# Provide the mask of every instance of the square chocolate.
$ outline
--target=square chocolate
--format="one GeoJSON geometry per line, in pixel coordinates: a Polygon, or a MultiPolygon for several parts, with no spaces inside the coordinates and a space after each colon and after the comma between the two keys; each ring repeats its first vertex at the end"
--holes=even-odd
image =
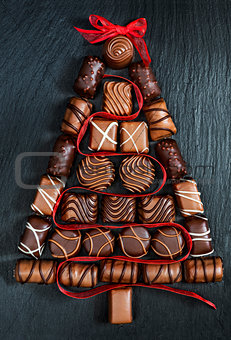
{"type": "Polygon", "coordinates": [[[103,222],[112,222],[116,223],[125,222],[134,222],[135,220],[136,208],[136,199],[132,197],[122,197],[103,195],[102,202],[102,218],[103,222]]]}
{"type": "Polygon", "coordinates": [[[44,215],[51,216],[53,212],[54,207],[58,198],[62,192],[65,185],[65,184],[62,180],[57,177],[46,174],[42,176],[37,191],[33,204],[31,206],[32,210],[39,214],[44,215]]]}
{"type": "Polygon", "coordinates": [[[148,133],[148,129],[147,124],[143,121],[141,122],[132,121],[128,122],[122,122],[120,125],[120,144],[121,152],[125,152],[144,153],[148,153],[149,151],[148,133]]]}
{"type": "Polygon", "coordinates": [[[130,287],[125,287],[127,288],[114,289],[108,292],[108,318],[110,323],[113,324],[124,324],[131,323],[133,318],[132,315],[132,288],[130,287]]]}
{"type": "Polygon", "coordinates": [[[131,115],[132,111],[132,96],[131,89],[132,91],[132,86],[129,82],[124,82],[106,81],[104,84],[103,107],[103,111],[119,116],[127,116],[131,115]]]}
{"type": "Polygon", "coordinates": [[[98,118],[96,118],[91,120],[90,125],[90,136],[89,149],[93,151],[110,151],[115,152],[117,147],[117,138],[118,122],[114,120],[110,120],[98,118]]]}
{"type": "Polygon", "coordinates": [[[138,214],[139,218],[142,223],[150,223],[169,222],[173,222],[175,219],[175,207],[173,197],[169,195],[163,196],[156,196],[152,195],[154,196],[148,196],[140,198],[140,200],[138,204],[138,214]]]}

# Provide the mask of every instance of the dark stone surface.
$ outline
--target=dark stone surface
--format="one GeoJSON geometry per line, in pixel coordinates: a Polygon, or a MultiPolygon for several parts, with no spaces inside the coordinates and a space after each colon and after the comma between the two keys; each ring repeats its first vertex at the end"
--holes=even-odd
{"type": "MultiPolygon", "coordinates": [[[[178,0],[122,1],[79,1],[75,0],[55,1],[1,0],[0,5],[0,64],[1,68],[0,77],[1,91],[0,95],[1,117],[0,133],[2,142],[1,152],[1,209],[0,306],[0,339],[124,339],[221,339],[230,338],[230,276],[230,169],[230,101],[231,61],[230,52],[231,2],[223,0],[183,1],[178,0]],[[51,151],[58,134],[68,98],[74,95],[72,88],[83,56],[89,54],[101,55],[101,47],[89,44],[73,29],[73,25],[89,28],[87,19],[90,13],[99,14],[117,24],[124,25],[140,16],[148,19],[148,30],[145,38],[152,58],[152,65],[171,113],[178,129],[176,138],[184,158],[190,165],[192,175],[197,179],[214,240],[215,254],[224,257],[225,282],[214,284],[179,284],[180,288],[192,290],[217,303],[217,312],[197,301],[170,293],[140,288],[134,289],[133,303],[134,321],[131,325],[113,326],[107,323],[107,295],[103,294],[92,299],[79,301],[66,297],[59,292],[56,286],[18,285],[11,276],[16,259],[20,257],[17,251],[17,245],[26,221],[35,192],[18,187],[14,179],[15,159],[21,152],[51,151]]],[[[48,157],[31,157],[23,162],[23,178],[26,183],[37,183],[47,167],[48,157]]],[[[128,71],[112,71],[127,76],[128,71]]],[[[100,109],[101,93],[96,100],[100,109]]],[[[50,258],[48,250],[42,258],[50,258]]]]}

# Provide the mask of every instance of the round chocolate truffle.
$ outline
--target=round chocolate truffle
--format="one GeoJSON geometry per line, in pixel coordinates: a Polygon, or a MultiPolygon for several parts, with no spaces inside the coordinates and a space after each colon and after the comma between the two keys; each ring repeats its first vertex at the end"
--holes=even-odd
{"type": "Polygon", "coordinates": [[[119,239],[118,237],[120,247],[123,252],[126,256],[136,258],[140,258],[146,255],[148,251],[149,250],[151,237],[147,229],[143,227],[130,227],[123,229],[123,230],[119,235],[119,239]]]}
{"type": "Polygon", "coordinates": [[[121,69],[127,67],[132,61],[134,53],[134,48],[132,43],[130,39],[125,36],[121,35],[117,36],[107,40],[104,44],[103,48],[103,52],[102,52],[104,60],[106,61],[107,65],[113,69],[121,69]]]}
{"type": "Polygon", "coordinates": [[[67,259],[73,257],[79,253],[81,246],[81,234],[79,230],[65,230],[55,229],[53,233],[48,241],[50,250],[53,257],[63,259],[67,259]]]}
{"type": "Polygon", "coordinates": [[[130,191],[135,192],[141,192],[149,188],[153,182],[155,175],[155,169],[151,161],[148,157],[144,156],[131,156],[133,157],[128,157],[122,161],[119,171],[120,176],[124,187],[130,191]]]}
{"type": "Polygon", "coordinates": [[[112,253],[113,253],[115,241],[115,237],[109,229],[103,228],[93,228],[95,229],[91,229],[87,232],[86,233],[82,244],[83,244],[84,247],[89,256],[108,256],[112,253]]]}
{"type": "Polygon", "coordinates": [[[103,190],[108,188],[114,180],[115,176],[115,171],[113,163],[106,157],[87,156],[86,158],[82,159],[78,166],[77,171],[77,177],[79,182],[82,186],[87,187],[94,190],[103,190]]]}
{"type": "Polygon", "coordinates": [[[151,243],[151,247],[155,253],[161,257],[166,258],[173,259],[179,255],[181,255],[184,247],[185,245],[185,241],[180,230],[176,229],[175,227],[167,226],[157,229],[157,230],[153,236],[152,239],[151,243]]]}

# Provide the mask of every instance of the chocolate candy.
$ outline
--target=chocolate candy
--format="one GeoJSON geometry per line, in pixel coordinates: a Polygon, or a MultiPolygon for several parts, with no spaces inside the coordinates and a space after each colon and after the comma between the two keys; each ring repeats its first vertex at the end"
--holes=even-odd
{"type": "Polygon", "coordinates": [[[68,222],[72,222],[88,224],[92,224],[96,223],[97,219],[98,203],[98,198],[96,194],[87,194],[89,195],[70,193],[66,193],[63,198],[61,208],[61,217],[63,221],[68,222]]]}
{"type": "Polygon", "coordinates": [[[183,177],[187,174],[186,168],[186,164],[182,157],[181,153],[175,140],[167,138],[157,143],[155,147],[155,151],[166,171],[169,179],[179,179],[183,177]]]}
{"type": "Polygon", "coordinates": [[[129,83],[125,82],[106,81],[104,84],[103,105],[103,111],[119,116],[126,116],[131,115],[132,111],[132,95],[131,91],[133,86],[129,83]]]}
{"type": "Polygon", "coordinates": [[[75,154],[76,149],[74,141],[71,136],[65,135],[60,135],[56,141],[54,146],[53,151],[56,155],[50,157],[49,164],[48,163],[47,173],[48,173],[55,176],[61,176],[68,177],[74,160],[75,154]]]}
{"type": "Polygon", "coordinates": [[[40,258],[44,249],[45,245],[45,241],[47,237],[49,231],[51,227],[51,223],[50,219],[49,219],[35,215],[33,215],[28,218],[25,229],[21,237],[20,242],[18,247],[19,251],[36,259],[40,258]]]}
{"type": "Polygon", "coordinates": [[[115,176],[115,171],[113,163],[106,157],[88,156],[82,160],[78,165],[77,172],[77,177],[79,182],[82,186],[87,187],[94,190],[99,190],[101,191],[108,188],[114,180],[115,176]]]}
{"type": "Polygon", "coordinates": [[[161,90],[156,79],[154,74],[149,66],[145,66],[143,62],[135,62],[130,65],[129,70],[129,74],[134,83],[138,86],[142,94],[144,101],[145,102],[153,100],[155,98],[160,96],[161,92],[161,90]]]}
{"type": "Polygon", "coordinates": [[[130,39],[125,36],[121,35],[119,35],[107,40],[104,44],[102,55],[107,65],[113,69],[121,69],[127,67],[131,62],[133,58],[134,50],[133,45],[130,39]]]}
{"type": "Polygon", "coordinates": [[[17,261],[14,275],[17,282],[24,283],[50,284],[54,283],[56,280],[56,272],[57,264],[55,261],[41,260],[30,260],[22,259],[17,261]]]}
{"type": "Polygon", "coordinates": [[[79,230],[61,230],[56,228],[48,241],[51,253],[52,256],[56,258],[63,259],[68,259],[68,258],[76,256],[79,252],[81,247],[81,234],[79,230]]]}
{"type": "Polygon", "coordinates": [[[185,178],[187,179],[183,179],[178,183],[174,183],[173,186],[174,192],[176,196],[177,203],[180,209],[182,216],[186,217],[190,215],[194,215],[198,213],[203,213],[204,211],[203,204],[201,201],[200,197],[200,193],[197,188],[196,181],[192,178],[185,178]]]}
{"type": "Polygon", "coordinates": [[[173,259],[178,256],[182,254],[183,249],[185,245],[185,241],[180,230],[176,229],[175,227],[167,226],[166,227],[162,227],[157,229],[152,238],[151,245],[151,247],[156,254],[161,257],[166,258],[173,259]]]}
{"type": "Polygon", "coordinates": [[[84,247],[89,256],[108,256],[113,253],[115,241],[115,237],[109,229],[103,228],[94,228],[96,229],[91,229],[87,232],[86,233],[82,244],[83,244],[84,247]]]}
{"type": "Polygon", "coordinates": [[[146,223],[170,222],[172,222],[175,220],[175,207],[173,198],[169,195],[163,196],[153,196],[155,195],[151,196],[141,197],[138,204],[138,215],[140,220],[143,224],[146,223]]]}
{"type": "Polygon", "coordinates": [[[130,153],[130,152],[141,153],[147,153],[149,152],[148,131],[147,125],[144,121],[142,122],[135,122],[131,121],[133,122],[122,122],[120,125],[120,144],[121,152],[125,152],[130,153]]]}
{"type": "Polygon", "coordinates": [[[206,258],[201,258],[189,259],[185,261],[184,262],[184,273],[185,281],[188,283],[202,283],[215,282],[222,281],[223,273],[223,266],[222,259],[219,257],[208,257],[206,258]]]}
{"type": "Polygon", "coordinates": [[[135,283],[137,282],[139,269],[138,264],[134,262],[123,261],[117,260],[112,260],[108,259],[110,260],[104,260],[100,262],[100,278],[99,280],[103,282],[116,283],[135,283]]]}
{"type": "Polygon", "coordinates": [[[53,212],[54,207],[58,198],[62,192],[65,185],[65,184],[62,180],[57,177],[48,175],[43,175],[41,178],[33,204],[31,206],[32,210],[39,214],[44,215],[51,216],[53,212]]]}
{"type": "Polygon", "coordinates": [[[90,56],[86,56],[84,59],[77,78],[74,85],[74,89],[76,93],[83,97],[93,99],[96,93],[97,88],[101,81],[103,77],[105,70],[105,66],[103,62],[97,57],[90,56]]]}
{"type": "Polygon", "coordinates": [[[80,287],[91,288],[95,286],[98,282],[98,267],[94,264],[85,264],[73,262],[66,262],[61,268],[59,272],[59,279],[60,283],[66,286],[80,287]]]}
{"type": "Polygon", "coordinates": [[[170,115],[167,109],[166,104],[163,98],[161,98],[156,100],[151,103],[144,105],[142,109],[144,111],[149,127],[150,136],[153,141],[156,141],[170,136],[176,134],[176,128],[170,115]]]}
{"type": "Polygon", "coordinates": [[[151,237],[147,229],[143,227],[139,227],[138,226],[134,227],[128,227],[123,229],[118,238],[120,247],[122,251],[126,256],[134,258],[140,258],[146,255],[148,251],[149,250],[151,237]]]}
{"type": "Polygon", "coordinates": [[[185,221],[185,227],[189,233],[192,239],[193,244],[191,252],[191,256],[195,257],[204,256],[212,254],[214,250],[212,246],[209,225],[208,227],[208,222],[207,218],[203,215],[198,215],[196,216],[188,216],[185,221]]]}
{"type": "Polygon", "coordinates": [[[143,279],[145,283],[150,285],[153,284],[174,283],[183,281],[182,280],[182,268],[181,263],[173,263],[171,264],[166,264],[162,265],[154,264],[142,264],[142,273],[143,279]]]}
{"type": "Polygon", "coordinates": [[[87,100],[83,98],[80,98],[72,97],[69,102],[62,122],[61,129],[64,133],[73,135],[77,137],[82,126],[84,122],[89,116],[91,114],[92,108],[93,105],[87,100]]]}
{"type": "Polygon", "coordinates": [[[111,324],[124,324],[131,323],[132,321],[132,289],[131,287],[128,287],[124,288],[116,289],[109,291],[108,296],[108,319],[111,324]]]}
{"type": "Polygon", "coordinates": [[[135,192],[141,192],[149,188],[153,182],[155,175],[155,169],[151,161],[148,157],[142,156],[131,156],[133,157],[128,157],[122,161],[119,169],[119,173],[124,187],[130,191],[135,192]]]}
{"type": "Polygon", "coordinates": [[[121,223],[122,222],[134,222],[135,220],[136,208],[136,199],[132,197],[124,197],[110,196],[106,195],[102,197],[101,206],[102,204],[102,219],[104,223],[107,222],[121,223]]]}
{"type": "Polygon", "coordinates": [[[91,120],[90,127],[90,134],[89,149],[92,151],[111,151],[115,152],[117,147],[117,136],[118,122],[113,120],[109,120],[98,118],[96,118],[91,120]]]}

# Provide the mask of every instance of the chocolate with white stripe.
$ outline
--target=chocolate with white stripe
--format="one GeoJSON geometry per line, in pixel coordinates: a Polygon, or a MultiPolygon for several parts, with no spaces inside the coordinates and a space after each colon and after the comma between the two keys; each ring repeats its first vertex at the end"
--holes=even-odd
{"type": "Polygon", "coordinates": [[[142,264],[142,273],[143,279],[146,284],[167,283],[172,283],[181,282],[182,280],[182,268],[181,263],[177,262],[179,263],[166,264],[162,265],[154,264],[142,264]]]}
{"type": "Polygon", "coordinates": [[[186,282],[189,283],[202,283],[215,282],[222,281],[223,273],[223,263],[221,258],[219,257],[207,257],[203,258],[199,258],[189,259],[184,262],[184,277],[186,282]]]}
{"type": "Polygon", "coordinates": [[[135,283],[137,282],[139,269],[138,263],[125,261],[116,260],[112,260],[111,259],[107,260],[104,260],[100,262],[100,278],[99,280],[103,282],[116,283],[135,283]]]}
{"type": "Polygon", "coordinates": [[[59,272],[59,279],[60,283],[66,286],[80,287],[91,288],[95,286],[98,282],[98,267],[94,264],[87,264],[72,262],[66,262],[61,268],[59,272]]]}

